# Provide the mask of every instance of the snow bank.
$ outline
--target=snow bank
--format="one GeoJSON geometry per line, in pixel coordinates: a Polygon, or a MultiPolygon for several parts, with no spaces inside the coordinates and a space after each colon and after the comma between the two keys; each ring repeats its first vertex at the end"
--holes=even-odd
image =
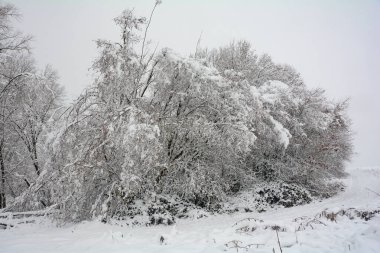
{"type": "MultiPolygon", "coordinates": [[[[136,253],[141,252],[205,252],[209,253],[224,252],[274,252],[280,252],[278,239],[284,253],[308,252],[339,252],[376,253],[380,248],[380,196],[376,195],[380,190],[380,175],[379,170],[372,169],[352,169],[350,178],[346,178],[347,190],[330,199],[301,206],[286,208],[273,209],[263,213],[237,213],[212,216],[202,219],[194,219],[179,220],[175,225],[169,226],[162,225],[151,227],[139,227],[104,224],[100,222],[84,222],[75,225],[69,224],[59,227],[44,217],[26,217],[17,221],[24,223],[13,223],[14,227],[4,230],[0,230],[0,252],[8,253],[27,252],[31,253],[60,252],[74,253],[79,252],[132,252],[136,253]],[[372,211],[372,217],[370,214],[362,215],[368,211],[372,211]],[[35,222],[24,222],[28,219],[35,222]]],[[[17,220],[0,213],[0,223],[17,220]]]]}

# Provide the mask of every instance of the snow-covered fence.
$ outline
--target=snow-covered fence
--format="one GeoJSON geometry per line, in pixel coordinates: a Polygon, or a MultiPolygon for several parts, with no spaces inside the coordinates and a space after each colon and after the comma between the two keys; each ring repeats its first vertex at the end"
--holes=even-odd
{"type": "Polygon", "coordinates": [[[10,212],[0,213],[0,229],[7,229],[11,228],[16,227],[19,225],[24,224],[36,223],[37,220],[43,217],[45,217],[49,216],[53,214],[53,211],[38,211],[34,212],[10,212]]]}

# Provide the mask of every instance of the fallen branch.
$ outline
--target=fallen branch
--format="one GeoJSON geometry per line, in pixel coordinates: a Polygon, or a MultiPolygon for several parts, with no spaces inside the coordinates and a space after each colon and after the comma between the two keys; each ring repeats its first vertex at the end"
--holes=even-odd
{"type": "Polygon", "coordinates": [[[263,222],[263,220],[259,220],[255,218],[244,218],[244,219],[238,221],[231,227],[237,226],[235,225],[239,225],[237,224],[244,221],[249,221],[253,220],[255,222],[263,222]]]}

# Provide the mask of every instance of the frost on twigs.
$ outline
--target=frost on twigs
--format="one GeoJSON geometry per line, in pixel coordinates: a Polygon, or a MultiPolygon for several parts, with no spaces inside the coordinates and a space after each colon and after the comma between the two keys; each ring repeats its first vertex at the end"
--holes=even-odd
{"type": "Polygon", "coordinates": [[[328,226],[328,222],[333,222],[335,223],[340,222],[344,219],[348,219],[353,221],[357,219],[361,219],[365,221],[369,221],[376,216],[379,216],[380,212],[380,209],[365,210],[361,209],[351,208],[346,209],[340,209],[339,211],[329,210],[327,209],[317,214],[313,218],[305,217],[300,217],[293,220],[299,224],[295,230],[300,231],[308,229],[315,229],[318,225],[328,226]]]}

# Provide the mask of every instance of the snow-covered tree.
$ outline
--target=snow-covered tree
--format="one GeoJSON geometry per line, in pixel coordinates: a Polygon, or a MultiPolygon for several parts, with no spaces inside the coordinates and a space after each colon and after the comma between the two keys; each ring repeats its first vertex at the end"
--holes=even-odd
{"type": "MultiPolygon", "coordinates": [[[[57,82],[57,74],[49,66],[41,73],[35,68],[35,64],[28,50],[30,37],[14,31],[11,26],[10,19],[18,15],[14,7],[4,4],[0,9],[0,92],[1,123],[0,128],[0,152],[1,174],[0,208],[6,207],[6,195],[16,198],[33,185],[41,174],[46,160],[44,140],[49,131],[48,127],[52,123],[55,110],[60,106],[62,95],[62,89],[57,82]]],[[[46,206],[43,200],[39,200],[42,205],[46,206]]]]}
{"type": "MultiPolygon", "coordinates": [[[[15,102],[14,100],[17,96],[18,87],[22,79],[25,75],[25,70],[28,71],[28,69],[18,68],[13,68],[13,58],[20,52],[29,50],[29,46],[30,36],[26,36],[14,30],[11,24],[12,19],[19,16],[17,10],[11,5],[7,5],[1,4],[0,7],[0,118],[0,167],[1,177],[0,200],[0,208],[4,208],[6,205],[6,192],[7,184],[6,177],[8,162],[12,157],[9,150],[17,139],[10,133],[8,127],[10,117],[15,113],[15,102]]],[[[9,191],[13,194],[13,190],[9,191]]]]}

